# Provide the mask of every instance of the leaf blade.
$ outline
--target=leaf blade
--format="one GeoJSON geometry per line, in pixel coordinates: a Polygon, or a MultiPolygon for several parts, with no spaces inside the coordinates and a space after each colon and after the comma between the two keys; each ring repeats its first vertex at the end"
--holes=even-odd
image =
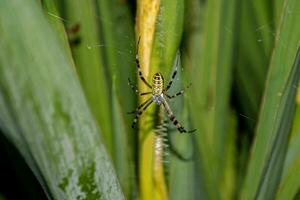
{"type": "MultiPolygon", "coordinates": [[[[296,9],[300,6],[299,2],[291,0],[286,1],[284,12],[282,15],[280,28],[279,26],[276,37],[277,39],[268,74],[267,84],[265,89],[263,102],[260,113],[260,120],[256,132],[256,136],[254,144],[252,148],[252,154],[242,194],[242,198],[272,198],[274,194],[272,192],[277,186],[278,182],[278,178],[281,174],[281,165],[274,168],[268,168],[268,170],[263,170],[268,166],[267,162],[271,159],[273,150],[279,150],[274,154],[281,156],[277,162],[284,160],[284,152],[287,145],[288,130],[279,132],[279,126],[284,118],[284,111],[282,107],[285,105],[284,94],[286,94],[285,88],[291,93],[292,88],[287,88],[287,84],[289,83],[289,77],[292,72],[295,53],[298,47],[300,40],[300,29],[295,27],[294,23],[300,20],[300,16],[296,9]],[[266,183],[273,174],[275,183],[268,186],[266,183]],[[277,135],[283,136],[283,143],[276,141],[277,135]],[[278,147],[273,149],[275,142],[279,142],[278,147]],[[265,175],[267,176],[264,183],[262,179],[265,175]]],[[[289,129],[290,125],[288,121],[285,128],[289,129]]],[[[293,106],[293,102],[289,106],[293,106]]]]}
{"type": "Polygon", "coordinates": [[[32,169],[43,177],[41,184],[46,184],[49,188],[49,195],[55,199],[81,198],[118,199],[124,199],[117,179],[105,149],[96,124],[91,114],[77,78],[65,53],[58,44],[58,40],[42,12],[33,0],[23,1],[0,1],[0,31],[2,36],[0,40],[0,79],[1,83],[0,90],[1,100],[6,99],[0,109],[12,114],[11,116],[0,115],[1,128],[7,117],[15,122],[6,128],[8,134],[14,131],[22,138],[21,142],[28,147],[24,150],[22,145],[16,144],[22,154],[23,150],[32,156],[26,158],[37,166],[32,169]],[[14,18],[10,18],[11,13],[15,13],[14,18]],[[31,22],[25,25],[22,20],[31,22]]]}

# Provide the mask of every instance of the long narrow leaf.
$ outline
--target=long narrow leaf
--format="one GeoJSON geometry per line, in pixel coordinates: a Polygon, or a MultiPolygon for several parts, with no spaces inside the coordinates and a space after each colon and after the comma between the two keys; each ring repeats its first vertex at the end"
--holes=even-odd
{"type": "Polygon", "coordinates": [[[113,155],[113,159],[118,177],[122,187],[125,195],[128,199],[132,199],[137,191],[133,190],[136,189],[135,181],[135,175],[134,171],[135,169],[133,160],[133,156],[130,152],[132,144],[128,139],[128,133],[126,129],[127,128],[126,123],[123,116],[125,111],[121,108],[120,98],[116,91],[116,81],[117,80],[113,79],[112,96],[112,121],[115,123],[112,130],[114,134],[112,139],[114,148],[113,155]]]}
{"type": "Polygon", "coordinates": [[[287,146],[289,133],[291,124],[291,120],[294,110],[295,89],[292,85],[297,85],[298,81],[298,66],[292,67],[300,40],[300,29],[294,25],[300,20],[300,14],[298,10],[300,7],[300,2],[296,0],[286,0],[285,7],[277,33],[277,39],[270,66],[270,70],[268,73],[268,77],[261,110],[250,162],[242,195],[242,199],[251,199],[255,198],[262,199],[271,199],[273,198],[280,179],[287,146]]]}
{"type": "Polygon", "coordinates": [[[97,24],[100,30],[100,34],[99,44],[94,46],[93,49],[100,48],[101,56],[103,59],[107,77],[108,85],[113,85],[113,88],[110,87],[112,110],[111,108],[112,123],[112,158],[114,162],[118,176],[124,192],[127,198],[130,199],[137,193],[135,185],[135,168],[133,164],[134,151],[136,148],[135,144],[136,138],[136,130],[131,128],[131,124],[132,120],[131,115],[124,114],[135,107],[135,94],[127,84],[127,79],[135,77],[136,68],[135,59],[135,43],[133,21],[129,8],[128,2],[121,3],[120,1],[114,0],[97,0],[97,24]]]}
{"type": "Polygon", "coordinates": [[[20,152],[26,154],[26,158],[35,173],[39,175],[41,183],[47,191],[49,198],[58,199],[124,199],[117,179],[103,144],[98,128],[85,99],[78,80],[63,49],[58,43],[58,39],[55,35],[41,9],[34,0],[16,1],[5,0],[0,2],[0,92],[1,108],[0,123],[8,138],[18,138],[18,140],[12,140],[18,148],[20,152]],[[10,17],[13,12],[15,17],[10,17]]]}
{"type": "MultiPolygon", "coordinates": [[[[158,0],[153,1],[150,0],[146,1],[137,1],[137,17],[136,28],[137,34],[139,38],[139,45],[137,49],[142,73],[146,80],[150,80],[150,74],[149,76],[150,66],[150,59],[155,27],[156,18],[158,14],[159,10],[160,1],[158,0]]],[[[138,154],[139,162],[139,195],[141,200],[153,199],[157,192],[155,192],[155,188],[153,184],[153,179],[154,145],[153,121],[144,119],[140,119],[139,142],[139,151],[139,156],[138,154]]],[[[145,85],[139,81],[139,91],[147,91],[149,88],[145,85]]],[[[150,108],[142,115],[147,116],[148,114],[153,115],[153,110],[149,110],[150,108]]],[[[146,100],[146,98],[140,98],[140,103],[146,100]]]]}
{"type": "MultiPolygon", "coordinates": [[[[289,146],[286,158],[284,169],[282,176],[281,183],[277,194],[276,199],[293,199],[296,195],[300,187],[300,182],[298,176],[300,164],[299,159],[300,152],[299,145],[300,134],[299,133],[299,128],[295,134],[296,134],[292,139],[289,146]]],[[[300,68],[300,47],[299,47],[298,51],[294,65],[295,68],[300,68]]],[[[300,72],[300,70],[298,69],[299,71],[295,72],[295,76],[299,76],[300,72]]],[[[294,122],[299,122],[299,117],[295,117],[296,121],[294,122]]],[[[290,87],[295,87],[297,83],[292,83],[294,84],[290,87]]]]}
{"type": "MultiPolygon", "coordinates": [[[[198,168],[200,173],[204,176],[204,183],[205,190],[209,199],[219,199],[223,193],[232,194],[232,191],[215,192],[216,187],[224,189],[223,185],[226,181],[225,170],[226,162],[224,152],[231,152],[226,150],[232,142],[234,134],[229,134],[230,115],[229,108],[229,101],[233,60],[235,21],[234,17],[237,10],[237,1],[226,2],[217,0],[207,1],[205,11],[205,15],[203,31],[204,31],[200,41],[195,39],[194,49],[201,53],[196,58],[190,57],[193,61],[192,67],[190,72],[191,80],[193,84],[191,89],[192,97],[190,102],[193,124],[199,131],[196,135],[198,146],[198,150],[196,154],[200,159],[198,168]]],[[[234,181],[234,177],[227,177],[229,180],[234,181]]]]}
{"type": "Polygon", "coordinates": [[[274,29],[275,23],[273,20],[272,11],[271,9],[267,9],[269,4],[269,0],[257,0],[253,1],[241,1],[240,5],[239,20],[238,48],[237,55],[238,59],[236,67],[235,82],[235,92],[234,94],[235,100],[238,104],[238,111],[242,119],[242,123],[246,124],[249,131],[254,132],[259,111],[268,67],[274,40],[274,29]],[[250,117],[253,120],[249,120],[250,117]]]}
{"type": "Polygon", "coordinates": [[[66,25],[71,28],[75,26],[79,26],[78,39],[81,42],[73,47],[73,55],[79,77],[89,103],[92,109],[92,111],[101,129],[108,152],[112,154],[112,141],[111,126],[110,119],[111,121],[110,102],[110,96],[109,89],[104,62],[103,56],[101,56],[101,49],[98,47],[99,43],[99,33],[96,9],[92,0],[85,1],[75,0],[66,0],[64,5],[66,9],[65,14],[66,25]]]}
{"type": "MultiPolygon", "coordinates": [[[[147,80],[150,81],[154,73],[162,73],[165,77],[172,69],[175,57],[181,38],[183,26],[183,17],[184,5],[183,1],[178,1],[162,0],[160,1],[138,1],[137,22],[137,35],[141,37],[139,49],[141,65],[142,71],[147,80]],[[172,30],[176,30],[178,31],[174,34],[172,30]]],[[[140,147],[139,166],[140,169],[141,199],[167,199],[167,188],[164,173],[163,165],[161,157],[163,153],[159,145],[162,139],[156,132],[156,126],[162,121],[163,109],[155,110],[154,106],[144,113],[140,123],[140,136],[139,143],[140,147]]],[[[143,86],[139,89],[143,91],[149,91],[149,88],[143,86]]],[[[145,98],[141,98],[141,102],[146,99],[145,98]]]]}

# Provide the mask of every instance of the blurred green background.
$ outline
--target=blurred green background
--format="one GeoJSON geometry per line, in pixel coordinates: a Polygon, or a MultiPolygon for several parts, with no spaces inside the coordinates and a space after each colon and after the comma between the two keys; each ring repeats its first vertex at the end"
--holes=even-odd
{"type": "Polygon", "coordinates": [[[300,71],[300,0],[228,0],[54,0],[0,0],[0,200],[25,199],[138,199],[142,200],[255,199],[300,199],[300,98],[297,94],[300,71]],[[194,133],[179,133],[170,121],[163,109],[153,105],[141,116],[136,130],[130,127],[135,116],[126,113],[133,110],[147,98],[133,92],[128,83],[129,77],[141,92],[149,92],[139,77],[135,59],[137,51],[141,65],[141,70],[149,82],[156,71],[162,73],[167,83],[174,69],[178,67],[178,74],[168,94],[172,95],[191,84],[184,94],[168,101],[178,121],[188,130],[197,129],[194,133]]]}

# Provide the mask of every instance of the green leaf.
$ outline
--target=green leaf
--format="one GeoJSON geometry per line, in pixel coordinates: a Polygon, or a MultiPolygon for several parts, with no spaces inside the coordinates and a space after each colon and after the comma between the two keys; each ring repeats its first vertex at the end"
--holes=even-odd
{"type": "Polygon", "coordinates": [[[23,155],[51,199],[124,199],[113,168],[110,162],[99,131],[90,111],[73,68],[62,47],[58,45],[59,39],[55,35],[41,9],[34,0],[15,1],[3,0],[0,4],[0,110],[0,128],[5,131],[6,136],[11,139],[23,155]]]}
{"type": "MultiPolygon", "coordinates": [[[[139,1],[138,4],[138,34],[141,38],[139,53],[142,70],[147,80],[151,80],[152,76],[157,72],[163,74],[164,78],[168,76],[173,66],[177,50],[178,50],[182,35],[183,28],[184,6],[184,1],[180,0],[169,0],[153,1],[139,1]],[[142,29],[143,25],[148,23],[157,15],[152,27],[145,27],[146,29],[142,29]],[[155,30],[152,36],[151,34],[151,30],[155,30]],[[150,56],[146,54],[150,52],[150,56]]],[[[140,198],[145,200],[148,199],[167,199],[167,188],[164,173],[163,165],[161,157],[163,153],[161,149],[157,150],[157,142],[162,140],[160,131],[157,131],[157,126],[161,125],[162,117],[165,114],[161,104],[160,110],[154,105],[144,113],[140,125],[139,155],[140,163],[139,162],[140,179],[141,189],[140,198]]],[[[168,78],[165,83],[168,84],[168,78]]],[[[143,87],[138,88],[142,89],[143,87]]]]}
{"type": "MultiPolygon", "coordinates": [[[[177,129],[174,126],[165,115],[165,120],[167,120],[168,128],[168,132],[166,136],[167,141],[165,145],[167,145],[165,156],[166,176],[168,181],[169,191],[169,199],[175,200],[190,199],[188,200],[197,199],[198,193],[201,193],[197,187],[200,181],[195,169],[196,167],[196,162],[194,153],[195,149],[195,145],[194,140],[196,133],[186,134],[179,134],[177,129]],[[195,184],[192,188],[191,184],[195,184]]],[[[174,115],[184,127],[188,130],[193,129],[189,119],[188,104],[189,99],[187,94],[186,96],[180,95],[169,104],[173,109],[174,115]]],[[[187,74],[180,70],[178,70],[176,78],[169,93],[172,94],[176,93],[178,91],[182,90],[183,86],[183,74],[187,74]]],[[[181,56],[178,52],[175,63],[177,64],[174,66],[179,69],[182,67],[180,59],[181,56]]],[[[185,93],[186,94],[191,92],[188,88],[185,93]]]]}
{"type": "Polygon", "coordinates": [[[113,154],[113,159],[118,177],[123,189],[125,196],[129,199],[133,199],[136,187],[135,178],[134,180],[135,174],[135,168],[131,151],[133,143],[132,140],[129,140],[129,133],[126,128],[127,128],[125,121],[124,116],[125,111],[122,109],[119,96],[116,89],[116,80],[117,79],[113,78],[112,97],[112,121],[115,123],[112,129],[113,133],[113,145],[114,149],[113,154]]]}
{"type": "Polygon", "coordinates": [[[253,132],[256,124],[255,121],[257,120],[262,96],[267,72],[273,45],[274,37],[274,29],[275,23],[273,20],[272,11],[269,6],[269,0],[256,0],[252,1],[241,1],[240,5],[239,20],[239,29],[237,48],[238,49],[237,54],[238,60],[236,65],[235,84],[235,100],[238,104],[238,111],[241,116],[248,116],[241,118],[251,132],[253,132]],[[250,117],[253,120],[249,120],[250,117]]]}
{"type": "MultiPolygon", "coordinates": [[[[100,35],[99,44],[93,48],[100,48],[103,59],[109,85],[111,85],[113,76],[115,78],[115,91],[112,91],[120,97],[122,97],[122,101],[119,102],[123,112],[122,115],[136,106],[136,99],[135,94],[127,84],[129,78],[132,80],[137,77],[135,75],[137,70],[135,60],[135,42],[133,20],[129,8],[128,2],[121,2],[117,0],[97,0],[98,16],[97,24],[100,30],[100,35]]],[[[132,118],[128,116],[124,117],[126,129],[130,141],[134,141],[135,131],[131,126],[132,118]]],[[[129,149],[132,155],[134,148],[131,146],[129,149]]]]}
{"type": "Polygon", "coordinates": [[[190,48],[192,52],[190,56],[192,68],[190,70],[190,75],[192,84],[191,91],[192,97],[190,100],[191,113],[193,124],[200,132],[196,134],[197,146],[197,155],[201,164],[198,168],[199,172],[204,178],[204,184],[205,190],[209,199],[217,199],[221,198],[221,194],[229,194],[229,198],[233,191],[225,191],[224,184],[228,181],[234,181],[234,177],[226,177],[225,167],[227,163],[223,152],[231,152],[227,149],[231,149],[230,145],[233,145],[234,134],[229,134],[230,122],[230,110],[229,99],[231,87],[232,71],[234,51],[234,43],[236,22],[235,14],[237,11],[237,1],[226,2],[218,0],[207,1],[205,9],[205,15],[203,29],[203,33],[198,34],[201,36],[195,36],[190,48]],[[220,192],[215,191],[216,188],[221,188],[220,192]]]}
{"type": "Polygon", "coordinates": [[[125,114],[128,111],[134,108],[135,104],[135,98],[134,93],[128,85],[127,87],[127,80],[130,76],[132,80],[132,72],[136,70],[135,62],[135,42],[133,24],[133,20],[127,2],[122,3],[115,0],[97,0],[98,16],[97,24],[100,29],[99,45],[98,45],[93,48],[101,48],[101,52],[106,70],[107,80],[113,87],[111,88],[112,120],[112,139],[113,149],[112,156],[121,185],[127,199],[132,199],[136,192],[135,173],[135,167],[133,161],[134,152],[135,148],[134,144],[136,132],[131,128],[132,118],[125,114]]]}
{"type": "Polygon", "coordinates": [[[295,105],[295,86],[298,85],[298,66],[293,64],[298,46],[300,42],[300,28],[294,25],[300,20],[300,14],[298,10],[300,7],[300,2],[296,0],[286,0],[285,6],[280,25],[277,32],[275,48],[273,52],[272,58],[270,66],[262,105],[255,139],[252,149],[251,157],[241,199],[273,199],[280,180],[286,150],[288,143],[288,138],[295,105]]]}
{"type": "Polygon", "coordinates": [[[151,57],[151,67],[150,74],[152,75],[157,72],[161,73],[167,77],[170,73],[173,66],[174,60],[181,41],[183,30],[184,25],[183,21],[184,17],[184,1],[180,0],[161,0],[160,7],[160,11],[158,15],[155,28],[155,32],[151,57]]]}
{"type": "Polygon", "coordinates": [[[83,1],[77,0],[65,0],[64,8],[65,6],[65,17],[67,21],[67,26],[70,27],[79,25],[80,29],[78,35],[80,42],[79,44],[73,47],[72,51],[78,74],[86,96],[92,111],[102,131],[106,147],[110,154],[112,153],[113,149],[112,145],[111,116],[110,107],[111,109],[110,100],[110,89],[107,75],[106,73],[104,59],[102,55],[102,51],[99,47],[99,30],[96,9],[92,0],[83,1]]]}
{"type": "MultiPolygon", "coordinates": [[[[299,175],[300,162],[299,158],[300,154],[299,142],[300,140],[299,127],[298,128],[294,136],[291,138],[285,161],[284,169],[282,173],[281,183],[280,184],[276,197],[276,199],[292,199],[296,196],[298,191],[300,187],[299,175]]],[[[300,49],[299,47],[296,59],[294,65],[299,68],[300,68],[300,49]]],[[[296,109],[298,110],[296,113],[298,116],[294,118],[294,123],[298,121],[298,127],[299,125],[299,108],[296,109]]],[[[294,73],[299,76],[300,70],[294,73]]],[[[294,82],[294,85],[290,87],[296,87],[294,82]]]]}
{"type": "Polygon", "coordinates": [[[42,0],[42,4],[45,12],[48,17],[48,19],[54,30],[56,30],[60,40],[60,44],[62,44],[71,62],[73,63],[73,60],[69,44],[66,32],[65,33],[65,28],[63,23],[64,19],[60,17],[59,13],[56,7],[54,0],[42,0]]]}

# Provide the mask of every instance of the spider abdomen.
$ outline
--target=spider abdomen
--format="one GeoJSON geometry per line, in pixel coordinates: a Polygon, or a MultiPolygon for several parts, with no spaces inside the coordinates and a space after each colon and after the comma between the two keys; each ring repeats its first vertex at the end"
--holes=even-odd
{"type": "Polygon", "coordinates": [[[161,95],[163,92],[164,85],[164,81],[163,76],[159,73],[155,73],[157,74],[154,74],[152,81],[152,94],[155,95],[161,95]]]}

